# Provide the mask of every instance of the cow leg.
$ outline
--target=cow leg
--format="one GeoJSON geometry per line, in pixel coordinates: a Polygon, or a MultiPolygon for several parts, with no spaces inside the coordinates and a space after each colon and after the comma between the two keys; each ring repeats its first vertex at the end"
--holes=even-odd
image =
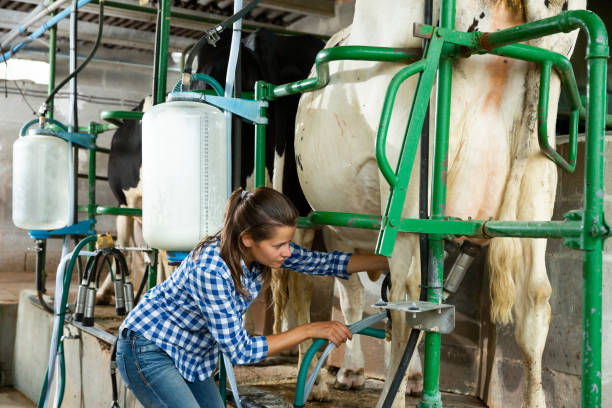
{"type": "MultiPolygon", "coordinates": [[[[346,342],[344,356],[341,367],[337,374],[334,387],[340,389],[362,389],[365,383],[364,370],[365,363],[360,341],[361,336],[355,335],[353,339],[346,342]]],[[[355,274],[351,274],[348,280],[340,279],[336,279],[337,286],[340,298],[340,304],[343,316],[346,324],[352,324],[357,322],[362,319],[363,313],[363,305],[365,301],[364,289],[359,277],[355,274]]]]}
{"type": "MultiPolygon", "coordinates": [[[[526,239],[521,241],[524,264],[522,268],[517,268],[516,285],[514,310],[515,324],[515,338],[524,358],[523,408],[542,408],[546,406],[541,377],[541,362],[551,317],[549,299],[552,291],[546,270],[545,261],[546,239],[526,239]]],[[[551,219],[556,186],[556,173],[554,164],[536,152],[529,160],[522,183],[524,194],[529,194],[530,199],[520,198],[519,203],[518,218],[524,220],[546,220],[551,219]]]]}
{"type": "MultiPolygon", "coordinates": [[[[341,367],[337,374],[334,387],[340,389],[362,389],[365,383],[364,368],[364,358],[359,336],[354,336],[353,339],[345,343],[345,350],[341,367]]],[[[363,307],[365,299],[364,290],[363,286],[357,274],[351,274],[348,280],[340,279],[335,279],[340,297],[340,305],[345,324],[352,324],[357,322],[363,318],[363,307]]],[[[333,230],[327,227],[324,231],[324,239],[327,250],[338,250],[348,252],[352,252],[355,250],[333,230]]]]}

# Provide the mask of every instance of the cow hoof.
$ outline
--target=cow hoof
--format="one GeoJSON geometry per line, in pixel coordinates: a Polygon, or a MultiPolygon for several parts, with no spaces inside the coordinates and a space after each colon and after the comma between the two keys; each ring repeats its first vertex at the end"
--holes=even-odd
{"type": "Polygon", "coordinates": [[[407,394],[411,396],[418,396],[422,395],[423,387],[423,383],[422,379],[410,379],[410,377],[407,381],[406,386],[406,394],[407,394]]]}
{"type": "Polygon", "coordinates": [[[110,294],[97,294],[96,297],[96,305],[109,305],[111,302],[112,298],[112,294],[108,293],[110,294]]]}
{"type": "Polygon", "coordinates": [[[365,369],[361,368],[356,371],[349,369],[342,369],[338,372],[334,386],[337,389],[346,390],[351,389],[356,390],[360,390],[364,388],[365,384],[364,370],[365,369]]]}
{"type": "Polygon", "coordinates": [[[308,398],[308,400],[312,400],[324,402],[330,400],[329,397],[329,392],[328,388],[326,384],[322,382],[322,383],[315,385],[312,390],[308,398]]]}

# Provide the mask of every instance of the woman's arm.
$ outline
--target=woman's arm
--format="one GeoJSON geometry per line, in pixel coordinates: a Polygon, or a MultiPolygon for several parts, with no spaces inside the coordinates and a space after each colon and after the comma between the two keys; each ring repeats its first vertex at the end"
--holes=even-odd
{"type": "Polygon", "coordinates": [[[347,266],[347,270],[348,274],[356,273],[363,271],[372,271],[384,269],[389,269],[388,258],[384,256],[379,255],[375,255],[353,254],[350,258],[347,266]]]}
{"type": "Polygon", "coordinates": [[[337,346],[343,343],[348,339],[352,339],[352,334],[348,328],[342,323],[335,321],[324,321],[322,322],[316,322],[300,326],[286,332],[273,335],[266,336],[268,347],[268,356],[280,353],[281,351],[289,349],[305,340],[312,338],[325,338],[332,342],[337,346]]]}

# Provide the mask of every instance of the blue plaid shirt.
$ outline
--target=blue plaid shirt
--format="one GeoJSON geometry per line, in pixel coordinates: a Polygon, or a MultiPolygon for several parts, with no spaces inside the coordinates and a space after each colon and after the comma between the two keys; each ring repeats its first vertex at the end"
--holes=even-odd
{"type": "MultiPolygon", "coordinates": [[[[262,360],[267,356],[268,346],[265,336],[250,336],[243,326],[243,316],[249,306],[258,295],[262,286],[261,265],[255,262],[250,270],[241,261],[243,272],[242,282],[252,300],[247,299],[236,290],[228,267],[220,256],[219,241],[217,240],[205,246],[194,256],[192,252],[166,281],[147,292],[119,329],[128,328],[156,344],[171,357],[180,373],[187,381],[204,380],[211,377],[216,367],[219,350],[229,357],[235,365],[251,364],[262,360]]],[[[306,250],[291,242],[291,256],[284,261],[283,268],[308,274],[333,276],[348,279],[347,266],[351,254],[337,251],[328,253],[306,250]]]]}

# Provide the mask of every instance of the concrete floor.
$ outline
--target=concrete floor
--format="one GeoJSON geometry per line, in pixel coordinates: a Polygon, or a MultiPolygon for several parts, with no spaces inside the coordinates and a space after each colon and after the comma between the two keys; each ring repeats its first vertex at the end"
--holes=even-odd
{"type": "Polygon", "coordinates": [[[18,391],[13,388],[5,387],[0,387],[0,408],[26,408],[35,407],[36,405],[22,394],[18,391]]]}
{"type": "MultiPolygon", "coordinates": [[[[285,362],[280,361],[273,365],[262,365],[235,367],[235,373],[240,392],[241,400],[245,398],[259,404],[252,406],[271,408],[289,408],[293,406],[293,399],[295,394],[297,371],[296,363],[289,358],[285,362]]],[[[329,400],[324,402],[312,401],[305,405],[309,408],[362,408],[375,406],[383,387],[383,381],[375,379],[367,379],[363,390],[355,391],[345,391],[333,389],[333,377],[326,375],[326,381],[330,391],[329,400]]],[[[481,401],[473,397],[446,393],[442,393],[442,400],[445,408],[465,408],[486,407],[481,401]]],[[[419,397],[406,396],[406,408],[415,406],[421,401],[419,397]]]]}

